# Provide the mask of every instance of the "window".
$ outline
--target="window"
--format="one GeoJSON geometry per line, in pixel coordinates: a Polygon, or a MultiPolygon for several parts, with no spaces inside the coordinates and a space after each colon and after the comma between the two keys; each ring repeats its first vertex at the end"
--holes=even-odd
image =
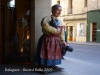
{"type": "Polygon", "coordinates": [[[56,3],[60,5],[60,1],[56,1],[58,2],[56,3]]]}
{"type": "Polygon", "coordinates": [[[72,14],[72,6],[73,8],[72,3],[73,3],[72,0],[68,0],[68,14],[72,14]]]}
{"type": "Polygon", "coordinates": [[[15,7],[15,0],[9,0],[7,4],[8,7],[15,7]]]}
{"type": "Polygon", "coordinates": [[[87,0],[85,0],[84,4],[86,5],[83,6],[87,7],[87,0]]]}
{"type": "Polygon", "coordinates": [[[72,0],[69,0],[70,6],[68,7],[72,8],[72,0]]]}
{"type": "Polygon", "coordinates": [[[77,36],[84,36],[84,23],[77,23],[77,36]]]}

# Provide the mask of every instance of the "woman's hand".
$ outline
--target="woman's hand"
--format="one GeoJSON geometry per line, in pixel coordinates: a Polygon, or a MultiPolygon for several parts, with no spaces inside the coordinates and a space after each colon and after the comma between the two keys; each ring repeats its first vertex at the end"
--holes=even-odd
{"type": "Polygon", "coordinates": [[[62,43],[63,45],[67,46],[67,44],[63,39],[62,43]]]}
{"type": "Polygon", "coordinates": [[[57,34],[60,34],[61,30],[60,28],[57,28],[57,34]]]}

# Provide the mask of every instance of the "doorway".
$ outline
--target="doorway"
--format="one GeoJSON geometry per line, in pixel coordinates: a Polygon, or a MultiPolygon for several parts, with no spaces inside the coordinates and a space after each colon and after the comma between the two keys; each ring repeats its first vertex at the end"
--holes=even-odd
{"type": "Polygon", "coordinates": [[[96,42],[96,38],[97,30],[97,23],[92,23],[92,42],[96,42]]]}
{"type": "Polygon", "coordinates": [[[30,0],[15,0],[16,4],[15,2],[16,6],[15,4],[15,23],[14,21],[15,25],[15,29],[12,36],[11,37],[11,41],[10,39],[11,46],[10,47],[11,49],[9,53],[9,57],[10,63],[21,64],[30,64],[30,55],[31,57],[30,52],[31,54],[30,47],[30,0]]]}
{"type": "Polygon", "coordinates": [[[66,26],[67,36],[68,41],[73,41],[74,37],[73,39],[73,26],[66,26]]]}
{"type": "MultiPolygon", "coordinates": [[[[31,53],[30,48],[30,23],[31,25],[30,20],[30,8],[31,10],[30,6],[31,8],[30,4],[31,6],[30,2],[32,1],[28,0],[10,0],[6,2],[7,4],[7,6],[4,6],[4,11],[1,12],[3,12],[2,15],[3,13],[2,18],[2,34],[3,32],[2,37],[2,51],[3,49],[2,55],[3,61],[0,61],[1,62],[9,64],[30,64],[31,53]],[[13,5],[12,4],[14,4],[15,1],[15,5],[13,5]],[[11,5],[10,4],[11,2],[11,5]]],[[[1,60],[1,55],[0,58],[1,60]]],[[[1,27],[1,23],[0,25],[1,27]]],[[[1,33],[0,35],[1,37],[1,33]]]]}

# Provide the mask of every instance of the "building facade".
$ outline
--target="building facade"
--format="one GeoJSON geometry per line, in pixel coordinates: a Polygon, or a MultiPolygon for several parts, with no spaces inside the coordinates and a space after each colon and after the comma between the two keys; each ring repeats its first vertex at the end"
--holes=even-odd
{"type": "Polygon", "coordinates": [[[87,22],[87,0],[54,0],[56,1],[52,0],[52,4],[60,4],[62,7],[62,13],[60,18],[62,19],[64,24],[66,27],[67,34],[67,38],[65,38],[69,41],[84,42],[86,42],[86,36],[87,22]]]}
{"type": "Polygon", "coordinates": [[[88,0],[88,7],[87,20],[88,24],[87,25],[87,41],[90,42],[99,42],[100,44],[100,0],[88,0]]]}

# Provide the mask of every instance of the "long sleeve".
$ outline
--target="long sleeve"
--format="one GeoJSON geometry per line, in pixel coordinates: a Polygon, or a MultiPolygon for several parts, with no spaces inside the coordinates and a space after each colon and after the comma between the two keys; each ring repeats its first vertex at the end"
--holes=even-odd
{"type": "Polygon", "coordinates": [[[46,17],[42,20],[41,24],[43,31],[46,31],[50,33],[55,34],[57,33],[57,29],[49,25],[49,23],[48,23],[51,19],[51,17],[46,17]]]}
{"type": "Polygon", "coordinates": [[[59,37],[61,41],[62,40],[65,40],[64,28],[63,28],[61,33],[59,37]]]}
{"type": "MultiPolygon", "coordinates": [[[[51,21],[51,16],[43,18],[42,22],[41,23],[43,33],[49,35],[51,33],[52,34],[56,34],[57,33],[57,29],[49,25],[49,21],[51,21]]],[[[59,36],[60,40],[65,40],[64,29],[63,27],[61,33],[59,36]]],[[[61,20],[59,19],[58,19],[60,23],[60,26],[63,26],[63,24],[61,20]]]]}
{"type": "MultiPolygon", "coordinates": [[[[64,27],[63,27],[61,32],[60,37],[59,35],[60,40],[64,40],[65,42],[65,36],[64,31],[64,27]]],[[[63,24],[61,20],[59,20],[60,22],[60,26],[63,26],[63,24]]]]}

